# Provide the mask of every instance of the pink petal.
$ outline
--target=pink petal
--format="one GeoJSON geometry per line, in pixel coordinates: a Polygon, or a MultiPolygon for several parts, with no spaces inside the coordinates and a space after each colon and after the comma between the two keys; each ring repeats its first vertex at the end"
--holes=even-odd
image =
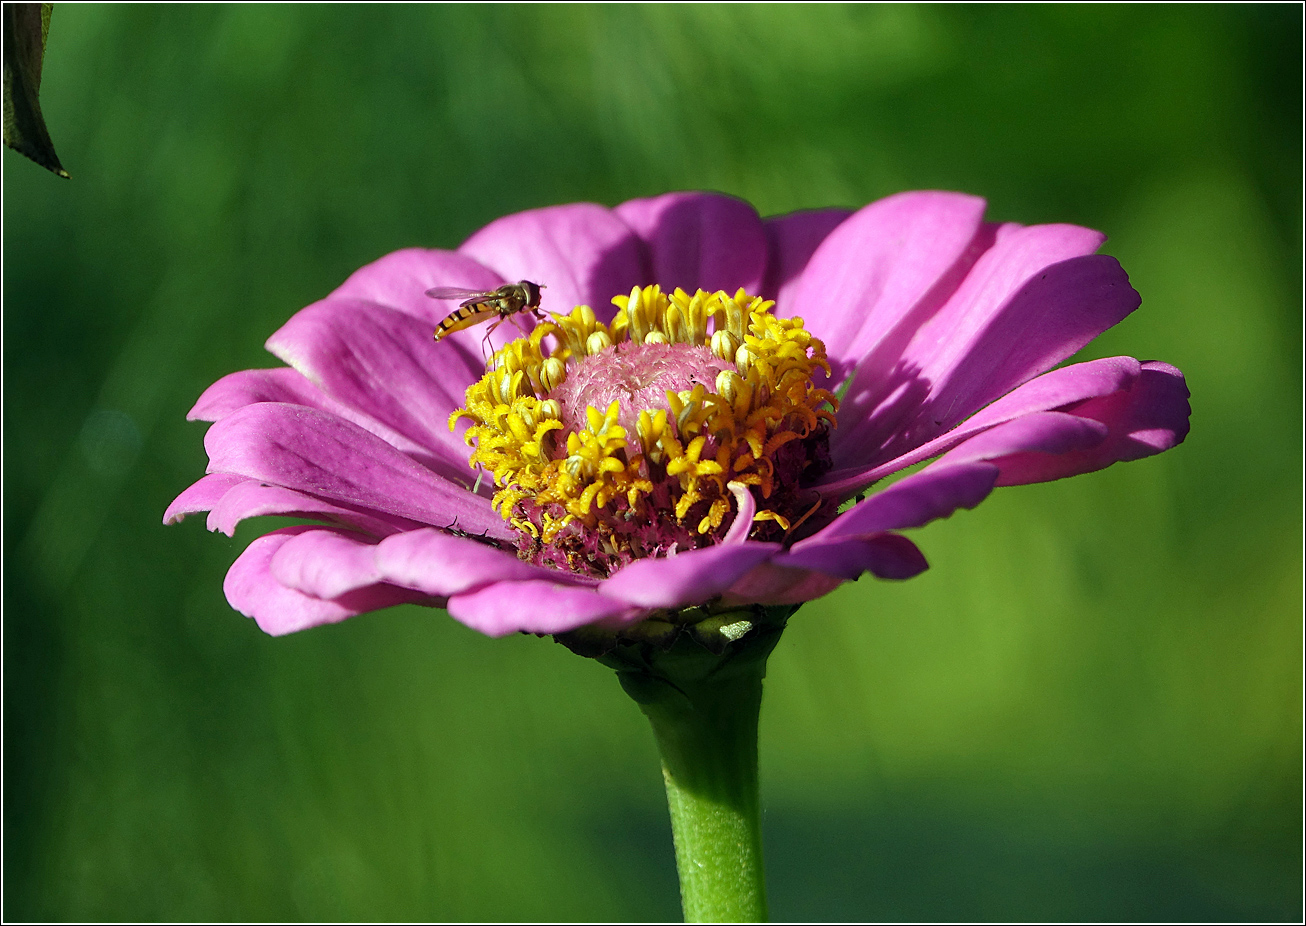
{"type": "Polygon", "coordinates": [[[728,482],[727,487],[735,499],[737,511],[729,529],[721,540],[721,546],[731,546],[743,544],[751,531],[756,511],[756,503],[748,487],[738,482],[728,482]]]}
{"type": "Polygon", "coordinates": [[[451,597],[448,606],[449,614],[466,625],[491,637],[500,637],[517,631],[540,634],[556,634],[601,621],[616,619],[627,622],[642,613],[625,603],[588,589],[560,585],[544,580],[499,582],[470,593],[451,597]]]}
{"type": "MultiPolygon", "coordinates": [[[[890,474],[944,452],[986,429],[1032,412],[1052,410],[1091,398],[1110,394],[1130,387],[1142,368],[1137,360],[1127,357],[1112,357],[1073,365],[1048,372],[1022,385],[985,408],[957,427],[903,455],[882,463],[843,468],[827,474],[817,485],[825,495],[844,499],[890,474]]],[[[837,450],[838,455],[853,459],[877,459],[878,455],[873,447],[852,445],[852,441],[840,440],[837,450]]]]}
{"type": "Polygon", "coordinates": [[[458,250],[497,272],[506,280],[528,279],[545,286],[540,306],[546,311],[566,314],[579,304],[590,305],[601,319],[609,319],[615,311],[610,302],[614,295],[628,294],[634,285],[645,283],[644,248],[634,232],[608,209],[591,203],[578,203],[521,212],[498,219],[471,236],[458,250]]]}
{"type": "Polygon", "coordinates": [[[886,444],[877,462],[898,456],[943,433],[985,405],[1060,362],[1133,311],[1140,301],[1116,259],[1103,255],[1073,256],[1087,253],[1103,239],[1099,233],[1071,226],[1039,226],[1018,230],[999,242],[980,261],[952,300],[919,331],[903,355],[897,374],[897,398],[884,402],[872,413],[870,427],[886,444]]]}
{"type": "Polygon", "coordinates": [[[520,561],[514,553],[468,538],[454,536],[432,529],[422,529],[392,536],[382,541],[375,550],[375,563],[381,577],[390,583],[442,597],[463,594],[492,582],[534,580],[548,581],[557,584],[591,584],[580,578],[520,561]]]}
{"type": "Polygon", "coordinates": [[[254,619],[260,628],[270,635],[282,635],[322,624],[335,623],[358,614],[398,604],[424,600],[424,596],[409,590],[383,586],[365,588],[331,600],[318,599],[285,587],[274,579],[269,570],[270,561],[283,544],[298,534],[315,529],[311,527],[287,527],[256,538],[231,566],[224,581],[224,593],[234,609],[254,619]]]}
{"type": "MultiPolygon", "coordinates": [[[[360,426],[383,439],[407,455],[432,468],[451,468],[445,452],[437,454],[364,413],[339,402],[323,393],[298,371],[287,367],[245,370],[226,375],[206,389],[188,415],[188,419],[215,422],[248,405],[266,402],[279,402],[305,406],[328,412],[360,426]]],[[[464,464],[455,464],[456,475],[465,477],[464,464]]],[[[466,460],[464,452],[459,459],[466,460]]]]}
{"type": "Polygon", "coordinates": [[[912,540],[892,532],[868,535],[845,537],[806,545],[775,558],[774,565],[812,570],[847,580],[856,579],[866,571],[879,578],[899,580],[910,578],[926,570],[929,565],[912,540]]]}
{"type": "Polygon", "coordinates": [[[163,517],[163,523],[167,525],[177,523],[190,514],[211,510],[229,490],[235,486],[248,481],[245,477],[224,473],[212,473],[206,475],[186,489],[170,504],[163,517]]]}
{"type": "Polygon", "coordinates": [[[452,527],[497,538],[510,538],[512,531],[492,509],[488,501],[444,479],[404,455],[376,436],[334,416],[305,407],[265,402],[247,407],[212,425],[205,438],[211,471],[232,473],[301,491],[327,500],[442,527],[452,527]]]}
{"type": "MultiPolygon", "coordinates": [[[[1109,429],[1099,422],[1061,412],[1052,411],[1032,413],[985,431],[961,444],[932,464],[944,467],[959,463],[993,462],[1001,467],[1000,460],[1011,454],[1030,452],[1055,455],[1097,447],[1106,437],[1109,429]]],[[[997,484],[1005,484],[1000,473],[997,484]]]]}
{"type": "Polygon", "coordinates": [[[367,542],[362,537],[328,529],[303,531],[283,543],[270,559],[269,570],[273,578],[282,585],[319,599],[330,599],[379,583],[382,579],[375,565],[376,542],[367,542]]]}
{"type": "Polygon", "coordinates": [[[434,343],[428,325],[398,311],[372,303],[327,299],[298,312],[266,342],[268,349],[318,385],[327,394],[377,420],[430,451],[445,465],[436,468],[449,479],[468,475],[466,460],[471,452],[462,439],[448,429],[449,416],[463,405],[466,388],[483,373],[479,360],[466,357],[454,344],[434,343]]]}
{"type": "Polygon", "coordinates": [[[433,329],[457,304],[433,299],[425,295],[427,290],[436,287],[451,287],[490,292],[507,282],[516,282],[516,278],[508,281],[470,256],[455,251],[419,248],[408,248],[388,254],[357,270],[328,297],[376,303],[398,310],[421,320],[428,329],[433,329]]]}
{"type": "Polygon", "coordinates": [[[646,608],[676,608],[703,603],[724,591],[755,566],[772,558],[780,549],[779,544],[750,542],[739,546],[715,546],[689,551],[666,557],[635,560],[599,584],[599,590],[603,595],[646,608]]]}
{"type": "Polygon", "coordinates": [[[1128,398],[1105,396],[1100,399],[1086,401],[1070,408],[1075,415],[1100,420],[1112,429],[1106,446],[1098,448],[1115,454],[1114,460],[1122,462],[1137,459],[1167,450],[1183,442],[1189,432],[1191,408],[1188,400],[1190,396],[1183,373],[1176,366],[1160,361],[1150,361],[1142,364],[1142,373],[1130,389],[1128,398]]]}
{"type": "Polygon", "coordinates": [[[649,282],[658,283],[667,294],[679,287],[692,294],[699,288],[712,292],[723,289],[732,295],[741,286],[754,295],[760,292],[767,260],[767,243],[760,219],[752,206],[741,200],[718,193],[678,192],[622,203],[613,210],[646,244],[653,274],[649,282]]]}
{"type": "Polygon", "coordinates": [[[281,367],[270,369],[252,369],[235,372],[222,377],[205,390],[187,415],[187,420],[216,421],[247,405],[265,402],[280,402],[322,408],[333,401],[324,395],[300,373],[290,368],[281,367]]]}
{"type": "Polygon", "coordinates": [[[755,604],[771,605],[798,604],[822,597],[842,584],[844,580],[827,574],[806,569],[782,567],[771,563],[765,563],[756,567],[739,580],[722,596],[720,603],[724,606],[755,604]]]}
{"type": "Polygon", "coordinates": [[[242,478],[241,482],[225,494],[211,509],[207,522],[207,528],[233,537],[236,526],[242,521],[252,517],[277,515],[321,519],[356,528],[376,537],[385,537],[400,531],[409,530],[418,525],[414,521],[373,511],[362,511],[328,502],[281,486],[270,485],[242,478]]]}
{"type": "MultiPolygon", "coordinates": [[[[385,256],[357,271],[328,297],[373,302],[395,308],[420,320],[430,335],[441,321],[459,307],[458,300],[437,300],[426,295],[427,290],[438,287],[456,288],[475,291],[492,291],[507,282],[517,282],[518,277],[507,280],[469,256],[455,251],[409,248],[385,256]]],[[[479,369],[493,352],[534,327],[533,317],[524,313],[503,324],[490,321],[451,333],[441,340],[441,352],[455,352],[479,369]]]]}
{"type": "Polygon", "coordinates": [[[836,208],[791,213],[786,215],[769,217],[763,221],[768,247],[767,273],[761,292],[765,297],[777,301],[776,315],[791,316],[790,308],[796,292],[798,281],[814,252],[836,227],[852,214],[852,210],[836,208]]]}
{"type": "Polygon", "coordinates": [[[920,526],[939,518],[947,517],[959,508],[973,508],[991,492],[999,472],[997,467],[988,463],[961,463],[941,466],[937,463],[917,473],[907,476],[842,513],[830,524],[812,536],[795,544],[792,549],[797,552],[831,539],[920,526]]]}
{"type": "Polygon", "coordinates": [[[1165,451],[1181,442],[1188,432],[1190,411],[1187,388],[1182,375],[1175,367],[1161,363],[1146,363],[1132,388],[1070,406],[1069,414],[1049,413],[1028,416],[993,429],[960,445],[932,465],[945,465],[956,460],[987,459],[1001,468],[997,485],[1015,485],[1046,481],[1098,470],[1117,462],[1133,460],[1165,451]],[[1058,414],[1099,435],[1098,440],[1075,441],[1070,426],[1062,422],[1055,426],[1057,434],[1034,432],[1026,422],[1058,414]]]}
{"type": "Polygon", "coordinates": [[[914,192],[894,195],[864,207],[835,228],[816,249],[796,285],[790,315],[805,318],[807,328],[824,341],[834,370],[833,382],[841,381],[854,364],[886,341],[898,348],[952,293],[977,256],[991,240],[982,222],[985,202],[977,197],[941,192],[914,192]]]}

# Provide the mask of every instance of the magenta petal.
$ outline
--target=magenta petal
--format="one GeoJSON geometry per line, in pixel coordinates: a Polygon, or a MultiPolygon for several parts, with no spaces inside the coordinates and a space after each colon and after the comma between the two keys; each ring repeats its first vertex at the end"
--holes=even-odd
{"type": "Polygon", "coordinates": [[[750,604],[776,605],[799,604],[822,597],[843,583],[843,579],[828,574],[807,569],[782,567],[771,563],[764,563],[756,567],[736,582],[720,599],[720,603],[727,607],[750,604]]]}
{"type": "Polygon", "coordinates": [[[663,558],[635,560],[601,583],[598,590],[605,595],[645,608],[676,608],[703,603],[724,591],[755,566],[772,558],[780,549],[779,544],[750,542],[739,546],[713,546],[685,552],[663,558]]]}
{"type": "MultiPolygon", "coordinates": [[[[844,498],[890,474],[944,452],[986,429],[1032,412],[1052,410],[1094,397],[1107,395],[1130,387],[1139,374],[1142,365],[1131,357],[1111,357],[1087,362],[1051,371],[1024,384],[991,404],[952,430],[902,455],[883,462],[841,469],[828,474],[817,484],[821,491],[832,497],[844,498]]],[[[837,454],[848,458],[876,460],[881,456],[868,447],[859,447],[850,441],[839,441],[837,454]]],[[[858,422],[851,422],[854,430],[858,422]]]]}
{"type": "Polygon", "coordinates": [[[964,411],[951,410],[947,418],[960,418],[1065,359],[1132,312],[1141,301],[1116,259],[1106,255],[1090,255],[1070,259],[1045,268],[1013,294],[998,311],[978,317],[958,315],[954,320],[960,328],[951,330],[941,323],[921,332],[922,375],[940,385],[932,390],[932,402],[939,406],[954,399],[965,403],[964,411]]]}
{"type": "Polygon", "coordinates": [[[376,564],[381,577],[390,583],[442,597],[462,594],[490,583],[504,581],[544,580],[559,584],[591,584],[578,577],[522,562],[515,554],[472,539],[454,536],[432,529],[424,529],[396,535],[381,542],[376,549],[376,564]]]}
{"type": "MultiPolygon", "coordinates": [[[[468,255],[454,251],[411,248],[387,255],[358,270],[328,297],[372,302],[391,307],[420,320],[429,337],[442,320],[459,307],[458,300],[437,300],[426,295],[427,289],[446,287],[477,291],[492,291],[507,282],[516,282],[518,277],[507,280],[468,255]]],[[[494,351],[534,327],[533,318],[519,315],[509,323],[497,325],[491,321],[448,334],[440,341],[442,353],[452,352],[476,367],[494,351]]]]}
{"type": "Polygon", "coordinates": [[[1134,310],[1141,300],[1115,258],[1103,255],[1076,256],[1037,268],[1043,256],[1071,255],[1088,250],[1102,239],[1098,233],[1069,226],[1040,226],[1018,230],[982,257],[955,297],[921,330],[905,352],[899,374],[907,390],[919,388],[923,395],[900,409],[877,409],[875,425],[881,434],[890,429],[898,433],[885,455],[897,456],[947,430],[1022,383],[1055,366],[1134,310]],[[1018,278],[1032,266],[1036,267],[1023,282],[1018,278]]]}
{"type": "Polygon", "coordinates": [[[545,286],[540,306],[546,311],[567,314],[577,305],[590,305],[601,319],[608,320],[615,311],[609,302],[614,295],[628,294],[634,285],[646,283],[644,246],[628,226],[606,208],[589,202],[524,211],[498,219],[471,236],[458,250],[513,281],[527,279],[545,286]]]}
{"type": "Polygon", "coordinates": [[[427,290],[436,287],[451,287],[490,292],[509,281],[468,255],[455,251],[419,248],[409,248],[388,254],[357,270],[328,297],[371,302],[397,309],[422,321],[431,331],[457,304],[446,301],[439,301],[425,295],[427,290]]]}
{"type": "Polygon", "coordinates": [[[207,523],[207,528],[233,537],[236,526],[242,521],[252,517],[276,515],[323,519],[364,531],[376,537],[382,537],[417,526],[414,521],[373,511],[362,511],[328,502],[318,498],[280,486],[269,485],[242,477],[241,482],[233,487],[211,508],[207,523]]]}
{"type": "MultiPolygon", "coordinates": [[[[430,467],[450,471],[451,465],[446,451],[435,452],[406,437],[367,414],[339,402],[323,393],[298,371],[287,367],[239,371],[223,377],[206,389],[188,415],[188,419],[215,422],[248,405],[266,402],[278,402],[305,406],[328,412],[360,426],[381,438],[409,456],[430,467]]],[[[459,464],[454,464],[458,475],[466,475],[459,464]]],[[[465,453],[458,459],[466,459],[465,453]]]]}
{"type": "Polygon", "coordinates": [[[999,472],[996,466],[986,463],[963,463],[941,466],[937,463],[920,472],[907,476],[842,513],[829,525],[812,536],[794,545],[792,549],[798,551],[834,538],[878,533],[882,531],[922,526],[936,519],[946,517],[959,508],[973,508],[991,492],[999,472]]]}
{"type": "Polygon", "coordinates": [[[807,569],[828,574],[846,580],[854,580],[866,571],[882,579],[905,580],[928,569],[928,564],[923,555],[912,541],[901,535],[889,532],[865,536],[842,537],[830,541],[810,544],[776,557],[773,563],[778,566],[807,569]]]}
{"type": "Polygon", "coordinates": [[[214,422],[247,405],[265,402],[280,402],[320,408],[331,401],[301,374],[293,369],[281,367],[270,369],[253,369],[240,371],[223,376],[205,390],[187,415],[187,419],[214,422]]]}
{"type": "Polygon", "coordinates": [[[792,309],[784,314],[805,318],[806,327],[825,342],[837,384],[853,365],[885,339],[905,341],[912,331],[951,295],[964,272],[987,243],[982,220],[985,202],[977,197],[941,192],[902,193],[872,203],[852,215],[831,232],[813,254],[795,287],[792,309]]]}
{"type": "Polygon", "coordinates": [[[767,274],[760,293],[766,298],[776,300],[776,315],[789,316],[798,281],[816,249],[834,229],[853,213],[851,209],[831,208],[792,213],[785,215],[769,217],[763,221],[768,247],[767,274]]]}
{"type": "Polygon", "coordinates": [[[1120,356],[1089,361],[1050,371],[1022,385],[972,416],[956,430],[962,434],[971,433],[1033,412],[1048,411],[1131,388],[1141,373],[1142,363],[1131,357],[1120,356]]]}
{"type": "Polygon", "coordinates": [[[723,546],[733,546],[745,543],[753,525],[753,521],[756,513],[756,502],[747,486],[737,482],[729,482],[727,488],[735,498],[737,511],[729,529],[719,542],[723,546]]]}
{"type": "Polygon", "coordinates": [[[211,473],[206,475],[179,494],[166,510],[163,519],[165,525],[177,523],[190,514],[211,510],[230,489],[248,480],[244,477],[226,473],[211,473]]]}
{"type": "Polygon", "coordinates": [[[463,405],[465,389],[483,373],[479,358],[472,358],[454,344],[435,344],[428,325],[400,312],[372,303],[327,299],[300,311],[267,341],[268,349],[318,385],[323,391],[351,408],[356,408],[422,446],[431,449],[445,464],[443,475],[457,477],[467,475],[466,462],[470,452],[463,440],[449,430],[449,416],[463,405]]]}
{"type": "Polygon", "coordinates": [[[878,449],[872,462],[879,463],[904,454],[944,432],[1010,390],[1059,363],[1137,307],[1139,298],[1114,258],[1091,254],[1105,238],[1098,232],[1070,225],[1046,225],[997,231],[995,243],[975,263],[953,296],[916,331],[911,341],[896,355],[863,362],[841,408],[841,419],[860,423],[834,440],[837,465],[847,466],[850,458],[837,445],[845,439],[878,449]]]}
{"type": "Polygon", "coordinates": [[[273,578],[282,585],[317,598],[330,599],[379,583],[381,578],[375,564],[376,542],[367,542],[358,535],[351,535],[330,529],[316,529],[298,534],[282,544],[270,559],[269,570],[273,578]]]}
{"type": "MultiPolygon", "coordinates": [[[[1131,389],[1081,403],[1068,409],[1077,420],[1106,431],[1103,439],[1084,446],[1049,451],[1039,447],[1011,446],[1003,456],[996,456],[996,448],[990,448],[989,453],[1001,470],[997,485],[1016,485],[1046,481],[1098,470],[1117,462],[1129,461],[1162,452],[1182,442],[1188,432],[1190,408],[1187,389],[1182,374],[1174,367],[1161,363],[1147,363],[1131,389]]],[[[954,455],[972,455],[971,445],[984,438],[986,434],[958,447],[939,461],[954,455]]]]}
{"type": "Polygon", "coordinates": [[[589,589],[559,585],[545,580],[516,582],[499,582],[470,593],[451,598],[448,604],[449,614],[467,626],[493,637],[520,631],[539,634],[563,633],[598,621],[614,619],[627,622],[641,613],[624,602],[601,595],[589,589]]]}
{"type": "Polygon", "coordinates": [[[205,438],[212,472],[234,473],[335,501],[441,527],[452,527],[507,540],[513,533],[486,500],[438,476],[363,429],[328,414],[303,407],[273,403],[248,406],[211,426],[205,438]]]}
{"type": "Polygon", "coordinates": [[[335,599],[322,600],[285,587],[273,578],[269,568],[271,559],[286,541],[313,527],[289,527],[255,538],[231,566],[224,581],[224,593],[234,609],[254,619],[260,628],[270,635],[282,635],[324,624],[335,623],[358,614],[402,603],[423,600],[424,596],[409,590],[383,586],[375,586],[355,591],[335,599]]]}
{"type": "Polygon", "coordinates": [[[1189,432],[1191,408],[1188,400],[1190,396],[1184,376],[1179,369],[1165,362],[1150,361],[1143,364],[1139,378],[1129,391],[1128,398],[1108,396],[1078,404],[1069,410],[1078,416],[1099,419],[1111,429],[1111,436],[1099,450],[1109,451],[1116,461],[1124,462],[1152,455],[1176,446],[1184,440],[1189,432]]]}
{"type": "Polygon", "coordinates": [[[623,203],[613,210],[646,244],[651,265],[652,279],[668,294],[678,287],[692,294],[700,288],[710,292],[724,290],[733,295],[741,286],[754,295],[760,291],[765,273],[768,247],[761,220],[752,206],[741,200],[718,193],[677,192],[623,203]]]}
{"type": "MultiPolygon", "coordinates": [[[[1002,459],[1013,454],[1035,453],[1043,455],[1056,455],[1097,447],[1106,437],[1109,429],[1102,423],[1062,412],[1040,412],[1027,415],[985,431],[961,444],[931,465],[945,468],[957,463],[992,462],[1002,468],[1002,459]]],[[[1007,484],[1005,471],[999,475],[997,485],[1007,484]]]]}

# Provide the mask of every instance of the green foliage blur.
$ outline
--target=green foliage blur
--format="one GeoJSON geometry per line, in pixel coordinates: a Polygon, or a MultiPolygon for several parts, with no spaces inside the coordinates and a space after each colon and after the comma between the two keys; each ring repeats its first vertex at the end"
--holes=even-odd
{"type": "Polygon", "coordinates": [[[410,245],[453,247],[492,218],[527,208],[585,199],[608,204],[675,189],[717,189],[749,199],[764,214],[865,202],[903,189],[944,188],[988,196],[993,220],[1077,223],[1102,229],[1144,300],[1141,310],[1084,352],[1168,360],[1185,370],[1193,395],[1192,436],[1175,452],[1067,481],[998,491],[980,507],[914,533],[933,568],[902,585],[865,579],[801,610],[771,661],[760,737],[772,916],[792,920],[1298,920],[1302,912],[1301,10],[1300,6],[55,6],[40,101],[71,181],[60,180],[8,150],[3,161],[4,911],[7,920],[635,920],[679,917],[670,833],[652,734],[610,672],[543,638],[485,639],[437,611],[409,606],[274,640],[226,605],[221,579],[239,550],[275,522],[246,523],[234,540],[205,532],[202,516],[165,529],[164,507],[204,470],[203,426],[184,417],[205,386],[234,369],[277,365],[261,344],[285,319],[379,255],[410,245]]]}

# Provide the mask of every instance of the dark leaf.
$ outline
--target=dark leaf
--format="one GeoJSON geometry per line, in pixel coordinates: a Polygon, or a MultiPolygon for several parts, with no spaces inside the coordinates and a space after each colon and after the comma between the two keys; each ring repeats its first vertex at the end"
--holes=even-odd
{"type": "Polygon", "coordinates": [[[52,4],[22,3],[5,3],[3,9],[3,143],[64,178],[70,177],[60,163],[45,125],[38,100],[44,51],[48,33],[52,4]]]}

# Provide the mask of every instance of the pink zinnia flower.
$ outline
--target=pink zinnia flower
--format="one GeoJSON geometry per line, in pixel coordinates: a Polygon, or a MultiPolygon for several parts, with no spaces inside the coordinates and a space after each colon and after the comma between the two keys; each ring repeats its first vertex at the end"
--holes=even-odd
{"type": "Polygon", "coordinates": [[[591,624],[612,629],[697,606],[797,605],[865,573],[902,580],[926,569],[925,557],[899,532],[978,504],[996,486],[1050,481],[1161,452],[1184,440],[1190,415],[1183,375],[1169,364],[1116,357],[1053,369],[1141,303],[1115,258],[1095,254],[1105,236],[1078,226],[985,223],[983,199],[954,193],[914,192],[887,197],[853,213],[832,209],[761,219],[747,203],[718,194],[678,193],[606,207],[572,203],[495,220],[454,251],[413,249],[393,253],[359,270],[332,294],[295,314],[266,344],[288,367],[242,371],[220,379],[203,394],[188,417],[213,422],[205,438],[209,472],[172,502],[164,522],[208,510],[208,528],[230,534],[244,517],[288,514],[322,523],[274,530],[250,543],[224,581],[229,603],[277,635],[404,602],[437,606],[485,634],[568,632],[591,624]],[[432,286],[488,290],[523,279],[546,285],[541,310],[555,315],[528,338],[505,322],[488,339],[496,354],[486,370],[481,325],[433,342],[432,331],[453,306],[424,295],[432,286]],[[877,491],[885,476],[937,456],[928,466],[877,491]]]}

